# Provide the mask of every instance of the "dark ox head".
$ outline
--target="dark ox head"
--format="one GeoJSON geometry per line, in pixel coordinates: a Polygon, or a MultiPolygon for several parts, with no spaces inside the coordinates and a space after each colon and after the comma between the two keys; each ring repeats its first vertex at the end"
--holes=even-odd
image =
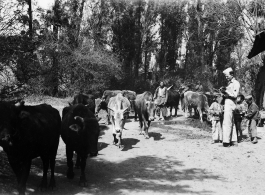
{"type": "Polygon", "coordinates": [[[1,102],[0,105],[0,111],[1,109],[0,116],[0,146],[5,147],[14,145],[13,144],[13,140],[18,133],[18,126],[20,122],[21,119],[26,118],[24,117],[28,114],[25,112],[21,111],[21,107],[25,106],[23,100],[22,102],[15,104],[8,102],[1,102]]]}
{"type": "Polygon", "coordinates": [[[148,120],[150,121],[154,121],[155,115],[155,107],[156,109],[155,103],[151,100],[145,100],[145,103],[148,116],[148,120]]]}
{"type": "Polygon", "coordinates": [[[106,101],[99,98],[98,98],[96,99],[95,100],[95,114],[99,114],[98,113],[101,109],[106,110],[107,110],[107,105],[106,101]]]}
{"type": "Polygon", "coordinates": [[[79,116],[75,116],[74,119],[75,121],[76,122],[68,127],[73,131],[77,132],[77,133],[80,137],[80,139],[84,138],[84,141],[89,143],[90,156],[97,156],[98,152],[98,148],[97,147],[98,143],[99,131],[100,131],[98,121],[94,118],[84,118],[79,116]],[[88,138],[90,140],[87,140],[87,136],[88,138]]]}

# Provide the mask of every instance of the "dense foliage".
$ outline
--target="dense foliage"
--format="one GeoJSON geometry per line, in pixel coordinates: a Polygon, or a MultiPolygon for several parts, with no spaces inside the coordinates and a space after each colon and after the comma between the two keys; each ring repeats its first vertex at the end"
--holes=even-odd
{"type": "Polygon", "coordinates": [[[173,84],[177,87],[184,83],[196,84],[199,80],[203,85],[205,91],[210,91],[225,84],[222,72],[226,67],[233,67],[244,88],[244,93],[251,93],[259,67],[262,63],[261,55],[251,60],[246,60],[246,56],[252,45],[253,35],[262,25],[259,21],[264,21],[263,1],[250,1],[230,0],[226,1],[210,0],[201,1],[139,0],[55,0],[53,7],[49,10],[40,9],[35,1],[27,0],[17,0],[9,1],[0,1],[0,48],[1,94],[5,95],[22,88],[25,93],[36,94],[46,94],[56,96],[68,96],[78,92],[92,93],[99,95],[106,89],[128,89],[140,92],[147,90],[153,90],[161,79],[165,81],[168,86],[173,84]]]}

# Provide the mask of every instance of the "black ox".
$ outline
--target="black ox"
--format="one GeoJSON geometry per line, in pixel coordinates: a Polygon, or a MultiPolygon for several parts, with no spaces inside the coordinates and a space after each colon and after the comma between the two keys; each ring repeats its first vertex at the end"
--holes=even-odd
{"type": "Polygon", "coordinates": [[[67,167],[68,165],[67,176],[70,180],[74,178],[73,165],[73,152],[75,151],[80,159],[81,174],[79,183],[85,185],[87,184],[85,173],[86,161],[88,154],[91,156],[97,156],[98,152],[97,146],[98,142],[99,133],[100,131],[98,122],[96,118],[92,112],[85,106],[81,104],[79,104],[69,107],[65,107],[63,110],[63,116],[61,132],[61,137],[66,145],[67,167]]]}
{"type": "Polygon", "coordinates": [[[79,94],[74,96],[74,101],[73,99],[72,103],[69,103],[70,106],[78,104],[82,104],[86,106],[95,114],[95,100],[93,95],[89,94],[87,95],[83,94],[79,94]]]}
{"type": "Polygon", "coordinates": [[[43,177],[40,186],[41,191],[48,186],[47,181],[47,176],[48,168],[51,167],[51,177],[49,185],[51,188],[55,188],[54,170],[55,166],[55,162],[59,141],[60,133],[61,119],[58,111],[49,105],[45,104],[34,106],[25,106],[23,102],[16,104],[5,102],[1,102],[0,105],[0,146],[2,146],[7,155],[10,164],[17,178],[19,194],[25,194],[26,184],[30,171],[32,159],[40,156],[43,162],[43,177]]]}

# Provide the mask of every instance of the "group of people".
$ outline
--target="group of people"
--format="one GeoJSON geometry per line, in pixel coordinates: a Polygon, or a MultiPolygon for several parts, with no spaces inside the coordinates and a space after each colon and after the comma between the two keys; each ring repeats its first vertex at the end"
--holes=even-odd
{"type": "MultiPolygon", "coordinates": [[[[211,105],[208,112],[211,116],[212,126],[212,143],[223,143],[223,147],[238,146],[239,142],[248,141],[254,144],[258,143],[257,134],[257,125],[260,118],[259,108],[254,101],[251,95],[246,96],[239,94],[240,88],[240,83],[236,80],[234,76],[234,72],[232,68],[226,68],[223,72],[228,82],[227,86],[220,89],[220,93],[216,95],[215,100],[211,105]],[[242,122],[244,118],[248,120],[248,138],[243,139],[242,127],[242,122]]],[[[163,84],[165,83],[161,81],[159,87],[155,91],[154,96],[155,104],[157,105],[156,114],[159,120],[165,120],[165,116],[167,115],[167,111],[166,104],[168,97],[167,87],[163,84]]],[[[199,90],[200,86],[199,84],[197,90],[199,90]]]]}
{"type": "Polygon", "coordinates": [[[232,68],[226,68],[223,72],[228,82],[227,87],[222,87],[220,90],[221,94],[217,95],[214,102],[211,105],[209,109],[209,114],[211,114],[212,128],[212,143],[217,143],[222,142],[224,147],[234,146],[238,146],[238,143],[244,141],[249,141],[254,144],[258,143],[257,136],[257,124],[260,118],[259,108],[255,103],[251,94],[245,97],[241,94],[239,94],[240,84],[234,77],[234,73],[232,68]],[[243,139],[242,129],[241,125],[244,117],[248,120],[248,139],[243,139]]]}

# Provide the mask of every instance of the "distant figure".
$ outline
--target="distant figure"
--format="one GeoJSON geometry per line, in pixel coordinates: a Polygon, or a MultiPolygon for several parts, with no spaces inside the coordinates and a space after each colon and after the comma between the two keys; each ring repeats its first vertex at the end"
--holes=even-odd
{"type": "Polygon", "coordinates": [[[214,101],[211,105],[209,109],[210,119],[212,122],[212,144],[222,142],[223,138],[222,125],[221,126],[223,115],[222,117],[223,111],[223,105],[221,105],[222,98],[221,96],[217,96],[214,100],[214,101]]]}
{"type": "Polygon", "coordinates": [[[198,83],[195,88],[195,91],[198,92],[202,92],[203,91],[203,87],[200,81],[198,81],[198,83]]]}
{"type": "Polygon", "coordinates": [[[167,109],[166,105],[168,97],[168,94],[167,87],[164,86],[164,82],[162,81],[161,80],[160,85],[155,91],[154,96],[154,101],[157,107],[156,109],[156,113],[160,121],[161,120],[165,120],[165,118],[167,115],[167,109]],[[161,112],[161,118],[160,115],[160,110],[161,112]]]}
{"type": "Polygon", "coordinates": [[[248,109],[246,115],[245,115],[249,122],[248,123],[248,130],[249,138],[244,141],[250,141],[254,144],[258,143],[257,136],[257,123],[261,116],[260,117],[259,109],[255,102],[253,100],[252,96],[250,95],[246,97],[246,101],[248,105],[248,109]]]}
{"type": "Polygon", "coordinates": [[[243,99],[245,99],[243,95],[238,95],[236,102],[236,108],[234,112],[234,117],[235,125],[237,133],[238,141],[239,143],[242,139],[242,137],[243,137],[241,124],[242,124],[243,117],[246,111],[246,108],[243,101],[245,100],[243,99]]]}
{"type": "Polygon", "coordinates": [[[234,73],[232,69],[233,68],[228,68],[223,71],[223,72],[228,82],[228,83],[227,87],[222,87],[220,90],[225,98],[224,109],[223,132],[223,146],[225,147],[234,146],[238,146],[236,129],[234,127],[234,118],[233,113],[236,107],[236,99],[238,95],[240,87],[240,83],[234,78],[234,73]]]}

